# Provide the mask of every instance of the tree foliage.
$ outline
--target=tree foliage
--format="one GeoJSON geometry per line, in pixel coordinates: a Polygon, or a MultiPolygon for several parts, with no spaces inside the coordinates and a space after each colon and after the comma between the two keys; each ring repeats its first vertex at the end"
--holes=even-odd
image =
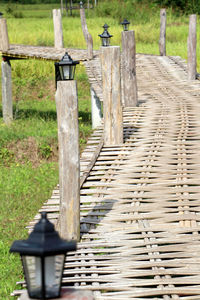
{"type": "Polygon", "coordinates": [[[153,0],[153,2],[161,6],[166,7],[171,7],[186,14],[193,13],[195,13],[200,14],[200,0],[153,0]]]}

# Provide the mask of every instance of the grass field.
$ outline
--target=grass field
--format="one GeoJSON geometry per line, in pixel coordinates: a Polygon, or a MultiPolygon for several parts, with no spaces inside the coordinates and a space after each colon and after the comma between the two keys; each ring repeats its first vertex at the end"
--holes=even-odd
{"type": "MultiPolygon", "coordinates": [[[[50,62],[30,60],[26,61],[12,61],[14,113],[14,122],[9,126],[5,126],[2,119],[2,114],[0,106],[0,232],[0,271],[1,275],[0,286],[1,300],[10,299],[10,292],[16,288],[15,284],[21,277],[21,268],[19,258],[8,253],[12,240],[25,238],[28,234],[24,227],[34,216],[44,201],[51,195],[51,191],[58,182],[58,165],[56,109],[54,99],[55,90],[54,83],[54,64],[50,62]]],[[[53,46],[53,34],[52,9],[59,7],[55,5],[11,5],[1,4],[0,9],[7,19],[10,42],[34,45],[44,45],[53,46]]],[[[145,53],[158,54],[159,26],[159,9],[154,7],[137,7],[137,9],[132,8],[133,14],[130,19],[131,23],[130,29],[135,30],[137,44],[136,49],[138,53],[145,53]]],[[[175,16],[169,9],[167,19],[167,54],[180,56],[187,59],[188,16],[175,16]]],[[[91,130],[90,101],[90,90],[86,74],[83,66],[79,66],[76,77],[78,85],[80,134],[80,144],[82,148],[91,130]]],[[[109,31],[113,36],[112,45],[121,45],[121,27],[119,23],[120,16],[116,12],[117,17],[113,18],[108,14],[103,17],[99,16],[101,12],[92,10],[87,13],[87,24],[94,41],[94,48],[99,50],[100,42],[98,34],[102,33],[102,26],[106,23],[110,26],[109,31]]],[[[63,17],[64,42],[66,47],[86,48],[82,33],[80,21],[77,10],[72,17],[63,17]]],[[[198,50],[198,70],[200,66],[200,54],[198,50]]],[[[199,25],[197,35],[199,36],[199,25]]]]}

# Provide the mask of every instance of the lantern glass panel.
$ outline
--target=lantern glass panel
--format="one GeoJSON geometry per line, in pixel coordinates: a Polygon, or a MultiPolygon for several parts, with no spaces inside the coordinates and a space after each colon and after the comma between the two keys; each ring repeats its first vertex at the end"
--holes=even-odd
{"type": "Polygon", "coordinates": [[[22,256],[22,260],[27,286],[29,292],[29,296],[33,298],[40,298],[42,293],[42,284],[41,271],[41,267],[40,258],[32,256],[22,256]]]}
{"type": "Polygon", "coordinates": [[[65,254],[61,255],[42,257],[26,256],[22,256],[22,259],[24,270],[26,280],[30,298],[46,299],[59,297],[60,293],[60,285],[62,277],[65,254]]]}
{"type": "Polygon", "coordinates": [[[72,80],[74,77],[75,71],[75,67],[77,66],[73,65],[62,65],[64,66],[59,66],[61,78],[61,80],[72,80]]]}
{"type": "Polygon", "coordinates": [[[129,27],[129,24],[125,24],[123,25],[124,27],[124,31],[128,31],[129,27]]]}
{"type": "Polygon", "coordinates": [[[103,47],[108,46],[110,45],[110,38],[109,38],[105,37],[107,38],[102,38],[102,46],[105,46],[103,47]]]}

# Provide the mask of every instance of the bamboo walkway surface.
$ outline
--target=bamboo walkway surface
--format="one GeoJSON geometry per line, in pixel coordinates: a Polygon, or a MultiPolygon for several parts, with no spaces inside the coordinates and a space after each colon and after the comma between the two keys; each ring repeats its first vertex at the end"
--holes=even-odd
{"type": "MultiPolygon", "coordinates": [[[[102,128],[97,129],[89,140],[86,148],[82,155],[81,164],[82,175],[91,169],[91,158],[97,158],[86,180],[82,183],[81,192],[81,231],[82,237],[76,252],[68,254],[65,266],[63,281],[63,285],[72,285],[78,288],[87,289],[94,291],[95,299],[136,299],[140,300],[155,299],[178,299],[187,300],[200,299],[200,118],[200,81],[188,81],[183,62],[178,57],[163,57],[137,54],[137,78],[139,94],[139,106],[134,108],[126,108],[123,113],[124,119],[124,145],[98,147],[102,134],[102,128]],[[96,155],[97,147],[100,154],[96,155]]],[[[59,190],[55,189],[51,198],[44,205],[40,210],[49,212],[49,218],[55,221],[59,214],[59,190]]],[[[30,230],[40,215],[30,224],[30,230]]]]}
{"type": "MultiPolygon", "coordinates": [[[[78,60],[82,61],[87,60],[88,55],[87,54],[87,50],[79,49],[66,48],[62,48],[58,49],[54,47],[34,46],[25,45],[17,44],[11,44],[9,50],[2,52],[0,49],[0,53],[2,56],[6,56],[11,58],[20,59],[38,59],[45,60],[58,61],[62,58],[66,51],[67,51],[70,56],[72,56],[73,60],[78,60]]],[[[95,57],[99,52],[100,51],[98,51],[93,51],[95,57]]]]}

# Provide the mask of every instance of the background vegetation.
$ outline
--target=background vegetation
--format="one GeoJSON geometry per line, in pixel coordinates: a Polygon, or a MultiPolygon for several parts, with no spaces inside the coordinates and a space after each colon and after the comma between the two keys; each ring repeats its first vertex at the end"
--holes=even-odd
{"type": "MultiPolygon", "coordinates": [[[[200,4],[199,0],[151,0],[153,1],[145,0],[118,0],[117,3],[119,5],[129,5],[131,4],[148,5],[152,6],[157,5],[168,8],[170,8],[170,7],[174,9],[178,12],[187,14],[192,13],[200,13],[200,4]]],[[[2,0],[2,2],[7,3],[28,4],[41,4],[41,0],[2,0]]],[[[63,0],[63,4],[69,6],[71,2],[72,4],[73,5],[79,5],[80,1],[78,0],[63,0]]],[[[99,1],[95,1],[100,5],[102,5],[102,3],[108,2],[111,6],[117,0],[97,0],[99,1]]],[[[45,4],[49,3],[58,4],[60,3],[60,0],[43,0],[42,3],[45,4]]],[[[90,5],[94,5],[95,0],[90,0],[90,5]]],[[[84,0],[86,1],[81,1],[87,5],[88,0],[84,0]]]]}
{"type": "MultiPolygon", "coordinates": [[[[1,275],[0,286],[1,300],[10,299],[10,293],[16,288],[15,283],[22,278],[19,258],[9,254],[9,249],[13,240],[27,238],[27,232],[25,227],[34,216],[43,203],[51,194],[52,190],[58,182],[58,170],[57,163],[58,157],[56,111],[54,99],[55,90],[54,75],[54,64],[51,62],[31,60],[23,60],[19,61],[11,61],[12,68],[14,111],[14,122],[9,126],[5,126],[2,119],[2,113],[0,105],[0,234],[0,271],[1,275]]],[[[98,34],[102,33],[102,26],[106,23],[110,26],[109,31],[113,36],[111,45],[121,45],[121,27],[120,22],[126,17],[131,23],[130,29],[135,31],[137,53],[159,54],[158,42],[159,38],[160,8],[163,4],[171,6],[167,11],[167,55],[180,55],[187,60],[188,17],[180,6],[175,8],[172,1],[143,1],[136,0],[128,1],[100,1],[97,7],[86,12],[88,28],[93,37],[95,49],[99,49],[100,43],[98,34]]],[[[38,4],[33,5],[7,1],[0,5],[0,9],[7,19],[10,42],[22,44],[52,46],[54,45],[53,34],[52,9],[60,7],[60,0],[53,4],[48,0],[48,4],[44,5],[38,4]]],[[[90,90],[86,74],[83,65],[79,65],[76,75],[78,86],[79,108],[80,143],[81,149],[91,131],[90,100],[90,90]]],[[[82,48],[86,47],[81,28],[78,10],[73,12],[73,17],[63,15],[63,26],[65,46],[70,47],[82,48]]],[[[198,69],[200,60],[200,54],[198,50],[198,69]]],[[[173,1],[180,5],[183,1],[173,1]]],[[[197,36],[199,36],[199,25],[198,29],[197,36]]]]}

